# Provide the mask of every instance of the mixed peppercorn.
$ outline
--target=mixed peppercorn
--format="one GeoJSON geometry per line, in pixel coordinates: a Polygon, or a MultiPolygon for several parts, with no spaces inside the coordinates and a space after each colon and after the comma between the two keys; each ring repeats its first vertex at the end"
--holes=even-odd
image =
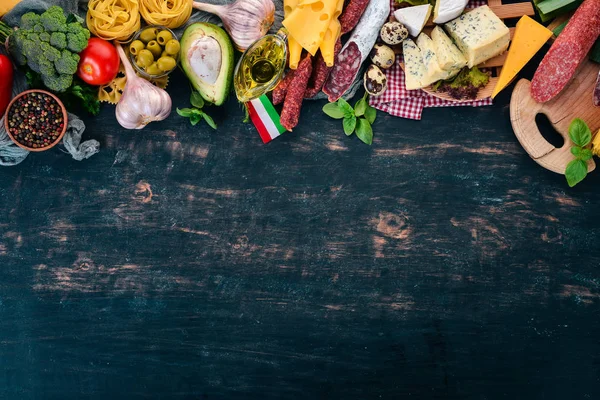
{"type": "Polygon", "coordinates": [[[47,94],[34,92],[26,94],[15,101],[8,113],[8,124],[10,133],[18,142],[27,147],[32,148],[43,148],[52,145],[63,131],[65,121],[61,107],[55,99],[47,94]]]}

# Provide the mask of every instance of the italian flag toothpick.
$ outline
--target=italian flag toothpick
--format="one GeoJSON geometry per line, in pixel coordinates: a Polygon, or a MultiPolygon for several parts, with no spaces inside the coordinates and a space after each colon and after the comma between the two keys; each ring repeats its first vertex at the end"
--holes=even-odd
{"type": "Polygon", "coordinates": [[[263,95],[258,98],[246,103],[246,104],[250,118],[257,129],[261,138],[265,144],[278,137],[282,133],[287,130],[280,125],[280,117],[272,104],[266,95],[263,95]]]}

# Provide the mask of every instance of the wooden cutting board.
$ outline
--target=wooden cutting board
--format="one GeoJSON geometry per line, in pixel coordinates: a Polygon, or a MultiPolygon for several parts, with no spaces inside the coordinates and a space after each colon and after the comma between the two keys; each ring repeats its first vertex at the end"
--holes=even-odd
{"type": "MultiPolygon", "coordinates": [[[[539,164],[547,169],[563,175],[567,165],[574,157],[569,150],[573,144],[568,135],[568,128],[573,118],[580,118],[586,122],[594,135],[600,128],[600,108],[594,107],[592,101],[592,96],[599,70],[598,65],[586,60],[580,67],[571,83],[554,99],[545,103],[538,103],[530,97],[530,81],[522,78],[516,85],[513,91],[510,104],[510,118],[515,135],[528,154],[539,164]],[[554,128],[564,139],[563,147],[557,148],[545,140],[540,132],[536,122],[536,115],[541,113],[546,115],[554,128]]],[[[595,169],[595,162],[591,159],[588,163],[588,172],[595,169]]]]}

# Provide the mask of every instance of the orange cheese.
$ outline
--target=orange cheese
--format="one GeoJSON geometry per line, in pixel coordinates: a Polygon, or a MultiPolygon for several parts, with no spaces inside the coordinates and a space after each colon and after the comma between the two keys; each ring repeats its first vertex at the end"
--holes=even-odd
{"type": "Polygon", "coordinates": [[[338,0],[299,0],[297,5],[283,21],[283,25],[294,39],[313,56],[315,55],[324,38],[333,16],[335,12],[338,0]]]}
{"type": "Polygon", "coordinates": [[[4,16],[6,14],[14,8],[21,0],[1,0],[0,3],[0,17],[4,16]]]}
{"type": "Polygon", "coordinates": [[[325,62],[328,67],[332,67],[334,63],[334,50],[335,44],[339,37],[341,32],[341,25],[338,18],[341,13],[343,8],[344,0],[337,0],[336,7],[334,14],[320,46],[320,50],[325,62]]]}
{"type": "Polygon", "coordinates": [[[507,57],[491,97],[493,98],[502,90],[509,85],[512,80],[541,48],[553,34],[550,30],[527,16],[523,16],[516,25],[516,29],[509,49],[507,57]]]}
{"type": "MultiPolygon", "coordinates": [[[[300,60],[302,51],[302,46],[288,33],[288,45],[289,65],[290,69],[296,69],[300,60]]],[[[298,0],[284,0],[284,17],[286,17],[297,7],[298,0]]]]}

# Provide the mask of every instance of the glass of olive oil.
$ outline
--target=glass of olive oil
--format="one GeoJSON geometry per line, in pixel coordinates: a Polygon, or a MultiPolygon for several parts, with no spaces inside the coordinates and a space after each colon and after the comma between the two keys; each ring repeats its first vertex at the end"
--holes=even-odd
{"type": "Polygon", "coordinates": [[[237,97],[239,101],[244,103],[257,98],[271,90],[278,84],[282,77],[285,67],[287,59],[287,47],[286,43],[287,31],[282,27],[276,34],[268,34],[255,42],[244,52],[236,66],[234,73],[234,86],[237,97]]]}

